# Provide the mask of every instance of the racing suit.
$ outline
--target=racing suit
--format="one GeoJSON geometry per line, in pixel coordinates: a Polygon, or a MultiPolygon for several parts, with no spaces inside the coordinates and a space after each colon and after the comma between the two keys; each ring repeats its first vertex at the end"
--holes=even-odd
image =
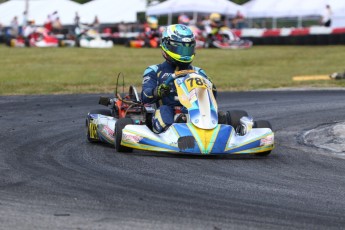
{"type": "MultiPolygon", "coordinates": [[[[166,61],[160,64],[149,66],[144,72],[143,77],[141,98],[143,103],[153,104],[155,103],[157,108],[154,114],[152,121],[152,128],[155,133],[160,133],[166,130],[174,121],[175,112],[175,108],[179,107],[181,108],[182,106],[179,101],[174,100],[177,95],[176,88],[173,81],[169,84],[170,92],[168,96],[160,98],[156,97],[154,92],[156,88],[160,85],[164,83],[167,78],[176,71],[181,69],[170,63],[166,61]]],[[[207,76],[205,72],[200,68],[189,65],[186,69],[194,70],[200,75],[210,80],[207,76]]],[[[216,91],[214,86],[214,94],[216,97],[216,91]]]]}

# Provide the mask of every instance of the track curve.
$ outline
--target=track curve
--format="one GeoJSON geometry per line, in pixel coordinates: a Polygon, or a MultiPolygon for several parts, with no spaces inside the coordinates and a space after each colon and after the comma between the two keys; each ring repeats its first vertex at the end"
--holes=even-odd
{"type": "Polygon", "coordinates": [[[97,103],[99,95],[0,96],[0,173],[0,221],[2,229],[185,229],[342,229],[345,225],[345,161],[324,150],[305,145],[299,140],[302,133],[321,125],[345,121],[345,91],[298,91],[278,92],[260,92],[219,93],[219,106],[221,110],[238,109],[247,110],[254,118],[270,120],[276,132],[276,149],[266,158],[252,156],[196,157],[153,154],[135,151],[131,154],[119,154],[111,147],[100,144],[90,144],[86,142],[84,126],[86,114],[90,109],[101,108],[97,103]]]}

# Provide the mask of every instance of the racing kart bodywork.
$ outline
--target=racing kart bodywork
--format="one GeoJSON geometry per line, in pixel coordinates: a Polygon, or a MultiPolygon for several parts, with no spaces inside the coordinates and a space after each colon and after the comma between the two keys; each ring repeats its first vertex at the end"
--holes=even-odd
{"type": "Polygon", "coordinates": [[[16,38],[11,39],[9,46],[14,47],[56,47],[63,46],[63,41],[58,39],[57,37],[52,34],[50,34],[46,28],[42,27],[38,27],[33,29],[32,33],[26,38],[20,36],[16,38]]]}
{"type": "Polygon", "coordinates": [[[186,121],[181,123],[176,121],[166,131],[159,134],[153,133],[151,120],[154,109],[150,106],[141,104],[140,100],[134,87],[130,86],[130,93],[123,98],[119,95],[113,99],[109,98],[100,98],[100,104],[110,106],[111,110],[91,111],[88,115],[86,120],[87,132],[87,137],[90,142],[95,142],[99,141],[108,143],[114,145],[117,151],[122,152],[130,152],[134,149],[162,152],[182,153],[200,155],[233,154],[245,154],[268,155],[274,147],[274,135],[269,121],[253,121],[245,111],[238,110],[223,112],[218,112],[218,107],[212,91],[212,83],[198,74],[191,72],[180,71],[172,75],[167,79],[166,83],[173,81],[176,87],[179,101],[189,111],[185,115],[186,121]]]}

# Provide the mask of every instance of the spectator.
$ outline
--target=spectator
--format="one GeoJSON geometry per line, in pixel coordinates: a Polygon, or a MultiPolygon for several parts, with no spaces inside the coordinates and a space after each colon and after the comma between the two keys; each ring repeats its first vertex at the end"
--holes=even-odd
{"type": "Polygon", "coordinates": [[[94,20],[90,27],[98,32],[99,32],[100,27],[100,23],[98,18],[99,17],[95,16],[94,20]]]}
{"type": "Polygon", "coordinates": [[[23,19],[22,23],[23,31],[25,28],[28,24],[28,18],[27,11],[24,11],[23,14],[23,19]]]}
{"type": "Polygon", "coordinates": [[[78,12],[75,13],[74,24],[76,26],[78,26],[80,22],[80,15],[79,17],[78,12]]]}
{"type": "Polygon", "coordinates": [[[322,21],[322,25],[326,27],[330,27],[331,26],[332,12],[330,5],[326,5],[326,7],[323,13],[321,23],[322,21]]]}
{"type": "Polygon", "coordinates": [[[3,26],[1,22],[0,23],[0,37],[1,37],[3,33],[2,29],[3,31],[3,26]]]}
{"type": "Polygon", "coordinates": [[[53,28],[52,27],[52,23],[50,15],[47,15],[47,18],[45,22],[44,23],[44,28],[45,28],[49,31],[47,32],[51,32],[53,28]]]}
{"type": "Polygon", "coordinates": [[[188,26],[189,26],[190,20],[188,16],[184,14],[181,14],[178,18],[178,23],[181,24],[188,26]]]}
{"type": "Polygon", "coordinates": [[[25,28],[23,32],[24,37],[27,38],[35,31],[35,21],[33,20],[28,20],[27,22],[27,26],[25,28]]]}
{"type": "Polygon", "coordinates": [[[55,33],[61,33],[62,31],[62,25],[59,17],[58,17],[53,21],[52,25],[54,34],[55,33]]]}
{"type": "Polygon", "coordinates": [[[236,15],[233,19],[232,22],[233,28],[240,29],[244,28],[245,24],[245,18],[243,14],[239,11],[237,11],[236,15]]]}
{"type": "Polygon", "coordinates": [[[18,19],[16,15],[12,20],[11,23],[11,34],[13,37],[17,37],[19,32],[19,30],[18,19]]]}
{"type": "Polygon", "coordinates": [[[49,18],[52,23],[54,23],[57,18],[59,17],[58,12],[59,11],[54,11],[53,13],[49,15],[49,18]]]}
{"type": "Polygon", "coordinates": [[[122,20],[118,26],[118,29],[120,33],[126,33],[127,31],[127,29],[125,24],[122,20]]]}

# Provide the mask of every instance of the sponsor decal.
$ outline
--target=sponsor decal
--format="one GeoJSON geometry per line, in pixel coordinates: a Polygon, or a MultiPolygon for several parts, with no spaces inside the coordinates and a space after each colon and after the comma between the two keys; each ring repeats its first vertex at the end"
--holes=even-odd
{"type": "Polygon", "coordinates": [[[196,93],[195,89],[193,90],[189,93],[189,99],[190,103],[192,103],[196,101],[197,99],[196,93]]]}
{"type": "Polygon", "coordinates": [[[260,140],[260,146],[268,145],[272,145],[274,142],[274,136],[272,135],[268,135],[268,136],[260,140]]]}
{"type": "Polygon", "coordinates": [[[143,79],[142,84],[144,84],[150,80],[150,77],[149,76],[145,76],[143,79]]]}
{"type": "Polygon", "coordinates": [[[190,38],[182,38],[182,41],[185,42],[191,42],[193,40],[190,38]]]}
{"type": "Polygon", "coordinates": [[[109,136],[113,137],[114,133],[114,132],[110,127],[106,126],[104,126],[103,129],[105,132],[107,136],[109,136]]]}
{"type": "Polygon", "coordinates": [[[143,138],[143,137],[132,135],[123,133],[122,138],[124,141],[132,142],[137,143],[139,143],[143,138]]]}

